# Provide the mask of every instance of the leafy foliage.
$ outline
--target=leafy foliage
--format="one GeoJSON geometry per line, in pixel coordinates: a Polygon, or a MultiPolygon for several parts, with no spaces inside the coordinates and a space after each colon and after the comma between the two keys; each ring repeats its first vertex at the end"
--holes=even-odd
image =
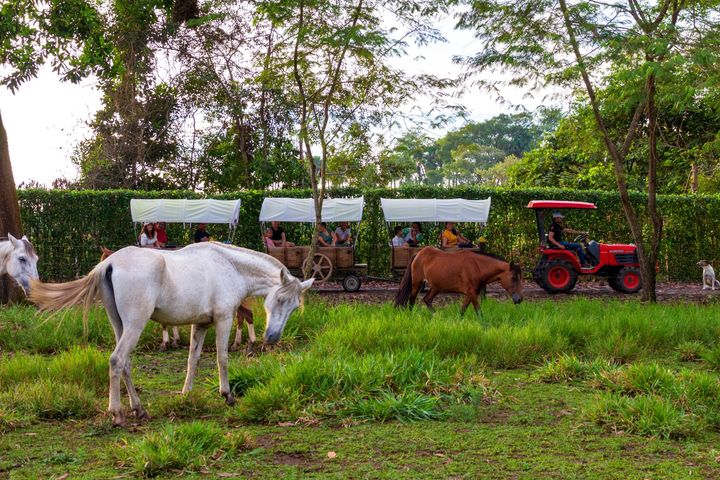
{"type": "MultiPolygon", "coordinates": [[[[592,232],[592,237],[600,241],[625,243],[630,239],[618,195],[610,192],[555,189],[518,189],[461,187],[453,189],[419,185],[404,185],[398,189],[331,189],[327,192],[332,198],[365,195],[364,221],[358,227],[359,240],[356,250],[357,261],[368,263],[371,274],[384,275],[389,269],[390,254],[389,247],[390,232],[380,207],[380,198],[456,198],[481,199],[492,197],[493,206],[487,226],[472,224],[460,225],[461,230],[472,240],[482,235],[487,238],[490,251],[531,267],[537,260],[537,236],[534,216],[525,206],[532,199],[557,199],[595,202],[599,209],[569,215],[568,221],[573,227],[592,232]]],[[[129,209],[130,198],[200,198],[201,194],[184,191],[165,191],[149,192],[118,190],[106,191],[69,191],[21,190],[19,194],[26,231],[36,246],[41,258],[38,266],[42,277],[48,279],[70,279],[87,273],[99,260],[99,244],[115,248],[135,244],[137,236],[132,224],[129,209]]],[[[666,217],[665,232],[661,250],[660,273],[672,279],[695,279],[699,273],[696,264],[698,257],[715,263],[720,260],[713,252],[720,252],[720,238],[706,234],[720,229],[720,198],[713,195],[668,195],[659,197],[659,207],[666,217]]],[[[263,250],[257,220],[263,198],[267,196],[310,197],[309,190],[281,190],[268,192],[244,191],[211,196],[215,198],[238,198],[242,200],[241,216],[234,242],[245,247],[263,250]]],[[[191,243],[190,230],[180,225],[168,225],[170,242],[180,245],[191,243]]],[[[307,244],[311,234],[307,226],[287,223],[285,227],[291,240],[307,244]]],[[[227,239],[227,226],[210,226],[211,233],[218,239],[227,239]]],[[[437,225],[424,225],[430,245],[440,232],[437,225]]],[[[636,204],[641,204],[645,197],[635,192],[631,197],[636,204]]]]}

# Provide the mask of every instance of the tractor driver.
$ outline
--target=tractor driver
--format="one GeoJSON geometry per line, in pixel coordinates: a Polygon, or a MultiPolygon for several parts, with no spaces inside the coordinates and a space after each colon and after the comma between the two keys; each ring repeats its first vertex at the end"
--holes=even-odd
{"type": "Polygon", "coordinates": [[[561,212],[555,212],[552,214],[553,220],[548,230],[548,240],[552,247],[564,250],[569,249],[576,252],[583,267],[589,266],[587,257],[581,245],[577,243],[567,242],[563,241],[563,231],[573,235],[584,234],[588,234],[585,232],[577,231],[563,226],[564,216],[561,212]]]}

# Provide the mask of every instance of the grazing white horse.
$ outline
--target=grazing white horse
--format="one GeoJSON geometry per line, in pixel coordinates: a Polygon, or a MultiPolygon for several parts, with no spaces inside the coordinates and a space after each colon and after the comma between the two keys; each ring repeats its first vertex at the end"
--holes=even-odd
{"type": "Polygon", "coordinates": [[[8,240],[0,241],[0,275],[7,274],[13,278],[21,287],[25,291],[26,295],[29,293],[31,280],[39,279],[37,268],[38,257],[32,245],[24,235],[20,240],[8,233],[8,240]]]}
{"type": "Polygon", "coordinates": [[[125,380],[131,407],[138,419],[148,418],[131,379],[130,354],[136,346],[144,328],[151,319],[168,326],[191,324],[191,338],[186,379],[182,390],[184,394],[191,390],[204,339],[209,327],[215,325],[220,392],[229,406],[235,403],[227,378],[228,344],[235,312],[247,296],[264,296],[267,315],[264,341],[271,345],[279,340],[289,316],[302,302],[302,294],[312,285],[313,279],[303,282],[293,276],[279,261],[263,253],[213,242],[202,242],[174,251],[125,247],[100,263],[86,276],[72,282],[57,284],[33,282],[31,298],[42,310],[55,310],[82,303],[85,308],[84,321],[87,325],[87,310],[97,298],[101,298],[116,336],[116,347],[110,357],[109,411],[113,416],[113,425],[125,426],[120,393],[120,377],[125,380]]]}
{"type": "MultiPolygon", "coordinates": [[[[230,346],[230,351],[236,351],[240,349],[242,338],[242,327],[243,323],[247,323],[249,338],[247,353],[250,355],[254,354],[256,339],[254,328],[254,323],[253,312],[244,305],[241,305],[237,311],[237,315],[238,321],[234,343],[230,346]]],[[[168,327],[163,325],[162,330],[162,342],[160,348],[161,351],[167,350],[170,340],[168,327]]],[[[178,326],[172,326],[173,337],[172,348],[178,348],[180,338],[178,326]]],[[[106,259],[116,252],[100,245],[101,255],[100,262],[106,259]]]]}

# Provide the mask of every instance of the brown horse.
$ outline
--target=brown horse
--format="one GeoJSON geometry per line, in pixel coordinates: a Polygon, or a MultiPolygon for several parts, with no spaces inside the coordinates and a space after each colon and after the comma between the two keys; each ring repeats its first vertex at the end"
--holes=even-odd
{"type": "Polygon", "coordinates": [[[516,305],[522,301],[522,270],[520,266],[509,263],[497,257],[465,250],[454,252],[447,252],[431,247],[425,247],[413,258],[404,275],[395,298],[396,307],[413,305],[424,281],[428,281],[430,290],[423,299],[429,309],[433,309],[432,302],[439,293],[447,292],[464,293],[465,297],[461,309],[463,315],[471,302],[477,313],[481,313],[478,296],[487,284],[499,281],[516,305]]]}
{"type": "MultiPolygon", "coordinates": [[[[229,348],[230,351],[236,351],[240,349],[242,337],[242,330],[243,322],[247,322],[248,328],[249,340],[247,349],[247,353],[251,354],[255,353],[255,348],[256,338],[254,328],[254,321],[253,312],[244,303],[236,310],[237,320],[236,335],[233,343],[229,348]]],[[[163,339],[160,348],[163,351],[168,348],[169,340],[169,335],[167,326],[163,325],[162,337],[163,339]]],[[[113,255],[114,251],[103,246],[100,246],[101,253],[100,262],[113,255]]],[[[173,334],[172,348],[178,348],[179,336],[179,331],[177,326],[172,326],[173,334]]]]}

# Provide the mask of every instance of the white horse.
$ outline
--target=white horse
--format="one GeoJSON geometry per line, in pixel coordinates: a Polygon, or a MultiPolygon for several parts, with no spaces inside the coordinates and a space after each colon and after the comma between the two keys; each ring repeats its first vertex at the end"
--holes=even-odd
{"type": "Polygon", "coordinates": [[[39,278],[37,268],[38,257],[32,245],[24,235],[20,240],[8,233],[8,240],[0,241],[0,275],[7,274],[13,278],[21,287],[27,295],[29,293],[31,280],[35,280],[39,278]]]}
{"type": "Polygon", "coordinates": [[[136,346],[143,330],[150,319],[169,326],[191,324],[191,339],[186,377],[182,393],[191,391],[205,335],[211,325],[215,326],[220,392],[229,406],[235,403],[227,378],[228,344],[234,313],[247,296],[264,296],[267,322],[264,337],[265,343],[272,344],[279,340],[289,316],[302,302],[302,294],[311,287],[313,280],[302,282],[293,276],[280,262],[266,254],[213,242],[206,242],[191,245],[177,251],[167,251],[134,247],[123,248],[99,264],[86,276],[72,282],[56,284],[33,283],[30,299],[43,310],[55,310],[82,303],[85,308],[84,321],[87,326],[87,310],[97,298],[101,298],[116,336],[116,347],[110,357],[109,411],[113,416],[113,425],[125,426],[120,393],[120,376],[126,384],[131,408],[139,419],[148,418],[131,380],[130,354],[136,346]]]}
{"type": "MultiPolygon", "coordinates": [[[[249,338],[247,350],[248,355],[253,355],[255,350],[256,336],[254,329],[254,321],[253,312],[244,305],[241,305],[237,311],[237,325],[234,343],[230,346],[230,351],[236,351],[240,349],[242,338],[242,329],[243,323],[247,323],[249,338]]],[[[162,342],[160,348],[161,351],[165,351],[171,343],[167,326],[163,325],[162,330],[162,342]]],[[[179,329],[176,325],[171,328],[173,333],[172,348],[178,348],[180,339],[179,329]]],[[[107,259],[116,252],[100,245],[101,254],[100,261],[107,259]]]]}

